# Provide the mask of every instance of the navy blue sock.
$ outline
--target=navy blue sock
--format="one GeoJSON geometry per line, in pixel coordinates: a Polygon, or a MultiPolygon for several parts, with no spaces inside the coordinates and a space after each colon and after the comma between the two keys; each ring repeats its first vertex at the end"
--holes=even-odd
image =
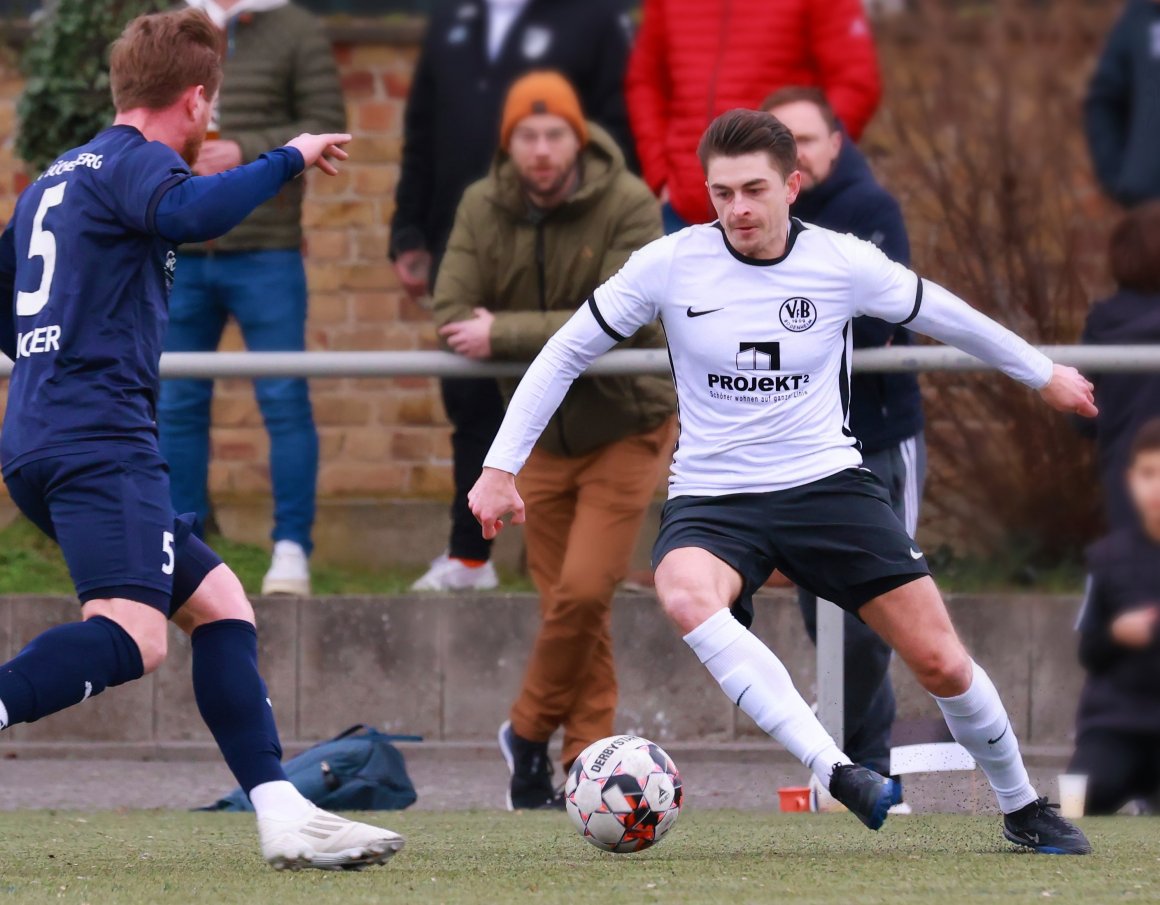
{"type": "Polygon", "coordinates": [[[211,731],[227,764],[246,793],[261,783],[287,779],[281,764],[282,751],[265,683],[259,674],[257,660],[257,634],[254,626],[243,620],[225,619],[202,625],[192,633],[192,671],[195,696],[203,720],[211,731]]]}
{"type": "Polygon", "coordinates": [[[98,616],[85,621],[57,626],[39,635],[12,660],[0,667],[0,699],[8,715],[7,724],[29,723],[76,704],[111,687],[140,678],[144,672],[139,648],[130,635],[113,620],[98,616]]]}

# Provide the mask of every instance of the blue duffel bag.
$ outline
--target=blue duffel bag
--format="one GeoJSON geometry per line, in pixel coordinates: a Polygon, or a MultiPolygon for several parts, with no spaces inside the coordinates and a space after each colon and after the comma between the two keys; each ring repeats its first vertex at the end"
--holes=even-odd
{"type": "MultiPolygon", "coordinates": [[[[416,790],[406,770],[403,754],[390,742],[395,741],[421,741],[421,737],[388,735],[364,724],[357,724],[330,740],[317,744],[283,764],[288,778],[302,795],[320,807],[330,811],[355,810],[399,810],[407,808],[417,800],[416,790]]],[[[252,811],[253,807],[243,790],[238,788],[203,810],[209,811],[252,811]]]]}

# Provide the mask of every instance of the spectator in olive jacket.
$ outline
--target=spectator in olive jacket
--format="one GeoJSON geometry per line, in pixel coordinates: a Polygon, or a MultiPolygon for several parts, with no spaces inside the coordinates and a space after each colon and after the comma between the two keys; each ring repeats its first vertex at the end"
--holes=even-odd
{"type": "MultiPolygon", "coordinates": [[[[211,175],[249,161],[301,133],[343,132],[345,125],[344,103],[335,61],[320,22],[288,0],[186,0],[204,11],[225,31],[226,60],[218,104],[219,138],[211,132],[193,169],[200,175],[211,175]]],[[[248,348],[255,351],[303,351],[308,295],[302,254],[301,207],[306,182],[296,179],[226,236],[214,242],[181,248],[171,299],[166,351],[213,351],[229,318],[237,320],[248,348]]],[[[270,438],[270,465],[274,499],[273,560],[262,586],[263,593],[307,594],[318,459],[318,440],[305,379],[270,378],[255,380],[256,395],[270,438]]],[[[177,512],[196,512],[204,522],[209,510],[207,486],[212,381],[178,380],[164,383],[159,406],[160,443],[171,468],[171,492],[177,512]]]]}
{"type": "MultiPolygon", "coordinates": [[[[518,697],[498,737],[511,773],[509,804],[516,809],[563,807],[547,752],[549,738],[562,726],[564,769],[590,744],[613,733],[617,696],[610,623],[613,591],[624,577],[648,506],[669,463],[675,434],[675,399],[670,379],[656,376],[605,376],[576,382],[520,472],[519,485],[528,512],[524,530],[528,569],[541,596],[542,622],[518,697]]],[[[601,283],[617,272],[632,253],[661,234],[660,210],[646,185],[626,171],[623,155],[605,130],[584,120],[575,91],[559,73],[531,73],[512,85],[503,111],[500,150],[489,176],[469,186],[460,203],[435,289],[435,318],[450,349],[472,359],[530,361],[601,283]]],[[[631,337],[630,344],[656,346],[663,341],[655,322],[631,337]]],[[[519,380],[503,379],[500,388],[509,399],[519,380]]]]}

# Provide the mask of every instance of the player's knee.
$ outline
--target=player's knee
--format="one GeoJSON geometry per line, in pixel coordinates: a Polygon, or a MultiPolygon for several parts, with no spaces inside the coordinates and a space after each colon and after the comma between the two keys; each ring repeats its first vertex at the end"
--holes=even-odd
{"type": "Polygon", "coordinates": [[[174,616],[174,621],[184,632],[191,633],[202,625],[221,620],[239,620],[255,623],[255,618],[252,606],[239,579],[226,564],[220,564],[207,574],[193,594],[174,616]]]}
{"type": "Polygon", "coordinates": [[[721,603],[709,589],[686,583],[682,583],[667,589],[659,595],[662,606],[666,614],[682,634],[687,634],[699,626],[722,608],[721,603]]]}
{"type": "Polygon", "coordinates": [[[150,674],[160,667],[167,655],[168,634],[166,629],[159,631],[152,630],[141,633],[134,637],[141,657],[144,674],[150,674]]]}
{"type": "Polygon", "coordinates": [[[965,650],[958,643],[930,647],[916,657],[912,657],[909,665],[920,685],[928,692],[939,697],[950,697],[965,693],[971,684],[972,674],[971,661],[965,650]]]}

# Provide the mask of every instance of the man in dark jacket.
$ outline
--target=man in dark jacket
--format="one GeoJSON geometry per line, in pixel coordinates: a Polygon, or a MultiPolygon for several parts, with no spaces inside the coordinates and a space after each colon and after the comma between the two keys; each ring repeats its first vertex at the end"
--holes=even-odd
{"type": "Polygon", "coordinates": [[[1129,0],[1111,33],[1091,81],[1084,108],[1085,131],[1097,177],[1107,193],[1125,206],[1130,206],[1151,198],[1160,198],[1160,74],[1160,0],[1129,0]]]}
{"type": "MultiPolygon", "coordinates": [[[[403,288],[415,299],[427,294],[434,283],[461,196],[468,185],[486,175],[496,147],[502,103],[513,80],[534,69],[559,70],[576,88],[587,116],[605,128],[628,156],[632,147],[622,91],[631,34],[619,0],[447,0],[434,7],[414,77],[405,116],[402,166],[391,229],[390,255],[403,288]]],[[[449,549],[414,586],[420,590],[486,589],[497,583],[489,561],[491,543],[483,540],[466,503],[466,495],[481,470],[482,461],[503,416],[502,401],[494,379],[456,379],[441,381],[444,404],[454,428],[452,439],[455,488],[449,549]]]]}
{"type": "Polygon", "coordinates": [[[1138,430],[1131,448],[1127,476],[1136,521],[1094,544],[1088,552],[1089,576],[1087,595],[1078,621],[1080,659],[1088,673],[1077,716],[1077,748],[1068,772],[1088,775],[1086,813],[1095,815],[1115,813],[1129,801],[1153,796],[1160,792],[1160,419],[1154,418],[1138,430]]]}
{"type": "MultiPolygon", "coordinates": [[[[775,92],[762,105],[793,132],[798,148],[798,165],[802,175],[802,190],[790,211],[801,220],[854,235],[874,243],[891,259],[909,265],[909,242],[898,202],[876,182],[864,157],[843,132],[833,110],[820,88],[790,87],[775,92]]],[[[910,534],[915,534],[925,472],[922,401],[916,376],[907,374],[856,374],[852,380],[850,425],[862,445],[863,463],[886,484],[894,507],[910,534]]],[[[885,775],[889,770],[891,728],[895,714],[895,699],[888,672],[891,654],[889,647],[861,621],[847,613],[845,620],[845,750],[854,761],[885,775]]],[[[854,321],[854,348],[910,344],[910,334],[906,329],[874,318],[862,317],[854,321]]],[[[810,637],[816,640],[816,597],[799,590],[799,601],[810,637]]]]}
{"type": "MultiPolygon", "coordinates": [[[[1160,199],[1131,209],[1113,232],[1110,244],[1110,268],[1118,288],[1114,295],[1093,305],[1085,324],[1081,342],[1093,345],[1160,344],[1160,199]]],[[[1136,517],[1124,481],[1131,441],[1144,422],[1160,415],[1160,374],[1154,373],[1104,373],[1093,376],[1099,413],[1095,421],[1076,426],[1096,438],[1107,520],[1112,530],[1135,524],[1136,517]]]]}

